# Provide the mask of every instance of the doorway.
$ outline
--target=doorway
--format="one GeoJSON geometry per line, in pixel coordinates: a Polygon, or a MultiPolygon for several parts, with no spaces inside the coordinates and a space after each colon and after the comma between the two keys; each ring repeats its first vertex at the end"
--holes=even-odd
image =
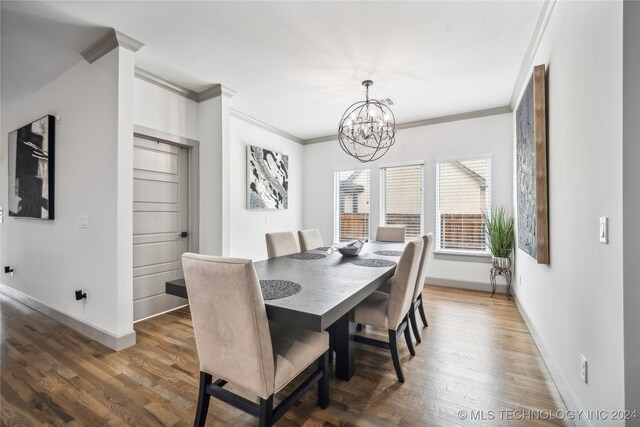
{"type": "Polygon", "coordinates": [[[187,299],[165,294],[165,285],[167,281],[183,277],[181,255],[189,249],[189,194],[189,148],[155,140],[134,136],[133,175],[133,314],[134,322],[186,305],[187,299]]]}

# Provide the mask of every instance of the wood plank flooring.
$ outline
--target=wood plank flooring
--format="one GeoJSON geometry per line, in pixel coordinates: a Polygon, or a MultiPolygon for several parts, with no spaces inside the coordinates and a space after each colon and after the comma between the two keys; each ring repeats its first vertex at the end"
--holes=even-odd
{"type": "MultiPolygon", "coordinates": [[[[315,387],[278,422],[278,426],[388,426],[570,425],[562,420],[509,420],[498,411],[561,410],[566,409],[529,333],[513,302],[500,295],[490,298],[488,293],[428,286],[423,294],[430,327],[422,329],[423,342],[416,347],[417,355],[411,358],[404,342],[400,340],[401,360],[407,380],[405,384],[397,382],[389,353],[382,349],[356,344],[356,374],[350,382],[330,379],[331,405],[325,411],[317,408],[315,387]],[[472,419],[472,411],[484,411],[484,419],[472,419]],[[459,411],[465,411],[466,419],[459,418],[459,411]]],[[[0,385],[2,426],[67,425],[72,426],[185,426],[192,425],[198,389],[198,364],[189,310],[185,308],[135,324],[138,344],[121,352],[114,352],[55,321],[3,295],[1,309],[1,362],[0,385]]],[[[212,398],[207,426],[245,426],[256,425],[256,419],[212,398]]],[[[387,333],[366,328],[365,334],[381,338],[387,333]]],[[[287,387],[286,394],[296,386],[295,382],[287,387]]]]}

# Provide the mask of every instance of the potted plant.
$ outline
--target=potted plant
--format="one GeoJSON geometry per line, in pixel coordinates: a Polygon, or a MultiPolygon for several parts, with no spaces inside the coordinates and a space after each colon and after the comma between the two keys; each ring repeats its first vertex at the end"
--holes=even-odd
{"type": "Polygon", "coordinates": [[[485,226],[487,234],[489,248],[493,256],[492,261],[493,266],[498,269],[509,269],[511,266],[511,260],[510,256],[513,248],[515,238],[514,223],[513,215],[509,214],[505,208],[501,206],[493,210],[490,218],[485,215],[485,226]]]}

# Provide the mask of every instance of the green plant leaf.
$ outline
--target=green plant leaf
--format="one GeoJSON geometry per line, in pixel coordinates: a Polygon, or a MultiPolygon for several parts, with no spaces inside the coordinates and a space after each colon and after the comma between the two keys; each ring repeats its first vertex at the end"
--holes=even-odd
{"type": "Polygon", "coordinates": [[[485,227],[487,234],[487,239],[489,248],[493,256],[505,258],[509,257],[513,249],[515,239],[514,218],[512,214],[508,213],[504,206],[500,206],[492,210],[490,218],[485,214],[485,227]]]}

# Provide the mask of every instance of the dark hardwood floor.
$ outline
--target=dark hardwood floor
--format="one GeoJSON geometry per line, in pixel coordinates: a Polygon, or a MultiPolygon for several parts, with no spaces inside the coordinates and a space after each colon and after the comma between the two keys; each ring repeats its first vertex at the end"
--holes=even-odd
{"type": "MultiPolygon", "coordinates": [[[[490,298],[488,293],[458,290],[429,286],[423,294],[430,327],[422,329],[423,342],[416,347],[417,356],[411,358],[403,339],[399,343],[406,384],[397,382],[388,350],[356,344],[356,373],[350,383],[330,378],[331,405],[325,411],[317,407],[314,388],[277,423],[282,426],[360,426],[533,425],[565,425],[563,421],[502,420],[499,411],[561,410],[565,407],[529,333],[513,302],[500,295],[490,298]],[[472,420],[471,410],[484,411],[484,418],[491,418],[491,410],[495,419],[472,420]],[[465,411],[466,419],[459,418],[459,411],[465,411]]],[[[61,425],[78,426],[122,425],[155,426],[192,425],[198,388],[198,364],[189,310],[185,308],[136,324],[137,345],[120,352],[114,352],[53,320],[3,295],[1,309],[1,426],[61,425]]],[[[256,419],[212,398],[207,425],[256,425],[256,419]]],[[[387,333],[366,328],[365,333],[384,340],[387,333]]],[[[296,384],[290,384],[284,392],[290,392],[296,384]]]]}

